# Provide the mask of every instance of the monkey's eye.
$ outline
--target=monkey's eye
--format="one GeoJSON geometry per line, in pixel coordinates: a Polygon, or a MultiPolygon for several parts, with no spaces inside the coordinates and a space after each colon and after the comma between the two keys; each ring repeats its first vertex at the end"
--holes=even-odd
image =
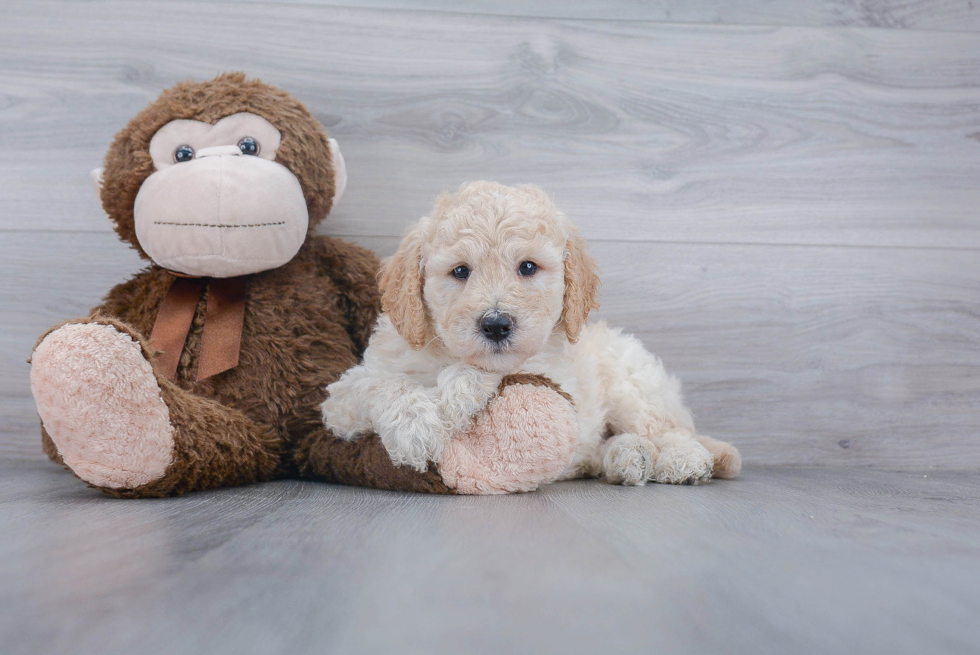
{"type": "Polygon", "coordinates": [[[526,261],[519,264],[518,271],[521,276],[529,277],[534,275],[538,271],[538,266],[534,262],[526,261]]]}
{"type": "Polygon", "coordinates": [[[185,144],[178,147],[175,151],[173,156],[175,163],[179,163],[189,161],[193,159],[195,155],[195,150],[190,146],[185,144]]]}
{"type": "Polygon", "coordinates": [[[451,274],[455,279],[460,280],[465,280],[469,277],[470,273],[470,269],[464,265],[460,265],[451,270],[451,274]]]}
{"type": "Polygon", "coordinates": [[[237,144],[243,154],[248,155],[258,155],[260,147],[257,141],[253,137],[247,136],[241,139],[237,144]]]}

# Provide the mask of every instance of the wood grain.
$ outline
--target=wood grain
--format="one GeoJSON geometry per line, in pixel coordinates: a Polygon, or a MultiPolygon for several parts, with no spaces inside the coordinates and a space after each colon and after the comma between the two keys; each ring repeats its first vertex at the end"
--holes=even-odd
{"type": "Polygon", "coordinates": [[[333,220],[333,230],[346,235],[393,236],[430,206],[436,194],[474,177],[537,182],[549,189],[590,238],[683,242],[980,247],[980,187],[980,34],[890,30],[751,27],[603,21],[566,21],[287,5],[198,3],[94,3],[13,2],[0,9],[0,85],[4,90],[0,124],[8,156],[0,163],[1,229],[108,230],[91,193],[88,171],[99,163],[112,134],[164,87],[186,77],[206,78],[223,69],[241,69],[287,88],[306,101],[344,148],[352,175],[349,191],[333,220]]]}
{"type": "MultiPolygon", "coordinates": [[[[658,244],[597,241],[590,246],[604,271],[600,318],[639,336],[682,380],[702,431],[738,444],[747,462],[909,468],[980,468],[980,440],[977,435],[980,355],[980,335],[975,328],[980,309],[980,278],[963,274],[977,265],[974,252],[915,249],[658,244]]],[[[6,309],[0,345],[0,394],[5,412],[0,442],[0,455],[38,459],[37,418],[29,393],[27,357],[39,333],[66,318],[85,314],[106,290],[142,265],[133,251],[108,234],[31,233],[10,233],[0,247],[0,277],[8,279],[27,269],[37,274],[0,290],[0,305],[6,309]]],[[[397,238],[363,238],[360,242],[385,256],[394,251],[397,238]]]]}
{"type": "Polygon", "coordinates": [[[0,639],[4,653],[383,653],[628,652],[655,649],[675,653],[970,653],[980,646],[980,570],[974,565],[980,554],[980,483],[975,473],[930,473],[748,468],[740,479],[697,487],[651,486],[627,489],[591,482],[560,483],[533,494],[499,497],[431,497],[295,482],[282,482],[155,501],[119,501],[105,498],[50,463],[0,461],[0,639]]]}
{"type": "MultiPolygon", "coordinates": [[[[592,11],[587,5],[550,4],[557,20],[451,12],[334,7],[283,3],[129,3],[97,0],[84,3],[11,1],[0,6],[0,128],[6,156],[0,159],[0,275],[13,283],[0,288],[0,456],[37,459],[36,420],[25,361],[38,334],[57,321],[86,312],[106,290],[141,266],[134,253],[116,242],[87,177],[118,128],[171,82],[238,68],[294,91],[342,143],[352,178],[347,195],[323,228],[389,254],[406,226],[427,210],[436,194],[474,177],[543,184],[588,237],[604,271],[603,318],[640,336],[684,381],[702,430],[737,442],[749,462],[898,467],[980,468],[980,387],[976,371],[980,225],[980,34],[902,29],[753,26],[599,20],[560,12],[592,11]]],[[[872,22],[842,19],[846,25],[881,25],[896,12],[935,17],[973,11],[956,4],[925,3],[847,5],[872,22]]],[[[771,24],[796,11],[825,12],[834,2],[773,6],[771,24]]],[[[692,11],[717,11],[708,1],[690,4],[692,11]]],[[[655,10],[620,2],[610,10],[655,10]]]]}
{"type": "Polygon", "coordinates": [[[603,2],[364,0],[358,9],[303,2],[0,2],[0,459],[0,653],[408,653],[463,652],[890,653],[978,653],[980,506],[980,257],[980,34],[975,3],[949,0],[603,2]],[[749,464],[739,479],[697,487],[618,488],[595,482],[561,483],[531,494],[502,497],[430,497],[289,481],[148,501],[109,500],[42,457],[25,359],[44,328],[87,310],[143,263],[111,233],[87,178],[117,129],[168,85],[238,68],[295,92],[341,142],[352,175],[349,193],[323,228],[390,255],[406,225],[425,212],[436,194],[474,177],[542,183],[581,227],[604,271],[601,317],[638,335],[683,381],[702,430],[737,443],[749,464]],[[970,471],[886,472],[868,468],[961,468],[970,471]]]}
{"type": "MultiPolygon", "coordinates": [[[[974,2],[953,0],[875,0],[856,2],[852,0],[785,0],[778,2],[763,0],[742,0],[738,3],[721,0],[669,0],[658,2],[644,2],[640,0],[615,0],[563,2],[548,0],[473,0],[463,3],[438,0],[271,0],[283,3],[346,7],[353,6],[384,9],[453,12],[510,16],[573,19],[651,21],[675,23],[695,23],[749,25],[785,25],[827,27],[872,27],[894,29],[965,31],[980,31],[980,9],[974,2]]],[[[270,0],[248,0],[266,2],[270,0]]]]}

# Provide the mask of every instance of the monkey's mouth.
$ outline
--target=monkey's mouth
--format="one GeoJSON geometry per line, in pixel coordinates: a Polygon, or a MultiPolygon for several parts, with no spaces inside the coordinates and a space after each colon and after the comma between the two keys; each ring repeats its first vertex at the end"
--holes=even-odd
{"type": "Polygon", "coordinates": [[[157,171],[144,181],[133,205],[137,240],[150,258],[160,266],[183,274],[216,277],[230,277],[263,271],[281,266],[293,258],[306,239],[309,224],[308,209],[301,185],[295,176],[281,164],[256,157],[234,156],[207,156],[157,171]]]}
{"type": "Polygon", "coordinates": [[[186,227],[202,227],[225,228],[267,227],[285,225],[287,221],[261,223],[239,224],[217,224],[181,222],[158,221],[154,221],[153,225],[164,225],[186,227]]]}

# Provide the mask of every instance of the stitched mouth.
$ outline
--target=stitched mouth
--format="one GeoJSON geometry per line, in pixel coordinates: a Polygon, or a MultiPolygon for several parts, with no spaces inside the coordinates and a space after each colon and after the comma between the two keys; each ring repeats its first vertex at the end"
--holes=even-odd
{"type": "Polygon", "coordinates": [[[160,221],[154,221],[154,225],[187,226],[225,228],[238,228],[259,227],[285,225],[286,221],[264,223],[248,224],[215,224],[193,223],[187,223],[160,221]]]}

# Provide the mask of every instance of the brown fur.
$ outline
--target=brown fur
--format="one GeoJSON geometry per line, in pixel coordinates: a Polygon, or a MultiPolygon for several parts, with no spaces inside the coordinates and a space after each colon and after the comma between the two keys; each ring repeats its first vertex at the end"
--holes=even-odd
{"type": "MultiPolygon", "coordinates": [[[[299,476],[385,488],[449,493],[438,475],[393,467],[379,440],[367,438],[351,444],[338,440],[323,428],[319,407],[326,395],[325,388],[360,358],[381,307],[376,281],[379,263],[373,252],[326,236],[310,236],[290,263],[252,276],[249,286],[238,367],[198,382],[196,377],[207,298],[201,298],[173,382],[156,373],[175,431],[175,458],[163,478],[136,489],[102,490],[119,497],[173,496],[189,491],[256,482],[280,476],[299,476]]],[[[213,123],[227,115],[245,111],[258,114],[276,125],[284,135],[275,160],[290,169],[300,181],[308,206],[311,229],[328,214],[334,194],[332,165],[326,133],[303,105],[284,92],[237,74],[225,74],[209,82],[177,84],[135,117],[115,138],[106,158],[101,198],[119,236],[146,256],[136,240],[132,205],[142,182],[154,169],[147,149],[154,132],[173,119],[194,119],[213,123]]],[[[98,321],[133,336],[151,362],[156,354],[146,341],[173,277],[157,265],[151,265],[128,281],[115,287],[84,322],[98,321]]],[[[60,459],[48,434],[42,433],[43,449],[53,460],[60,459]]]]}
{"type": "Polygon", "coordinates": [[[569,237],[566,247],[566,253],[564,265],[565,285],[563,310],[560,318],[569,341],[575,344],[590,312],[599,308],[598,295],[600,280],[594,259],[586,251],[584,239],[576,234],[569,237]]]}
{"type": "Polygon", "coordinates": [[[42,425],[41,430],[42,450],[52,461],[60,465],[63,465],[63,461],[57,449],[57,447],[42,425]]]}
{"type": "Polygon", "coordinates": [[[120,238],[132,245],[144,258],[149,259],[136,239],[133,211],[136,196],[144,180],[156,170],[149,153],[150,140],[159,129],[172,120],[184,119],[215,123],[222,118],[240,112],[250,112],[265,118],[282,132],[282,141],[276,153],[276,162],[285,166],[299,179],[308,206],[310,234],[331,209],[334,193],[333,167],[326,133],[304,105],[284,91],[255,80],[247,80],[243,73],[227,73],[205,83],[183,82],[165,90],[158,99],[135,116],[116,136],[105,158],[101,196],[103,207],[113,222],[120,238]]]}
{"type": "Polygon", "coordinates": [[[498,388],[498,393],[502,392],[504,388],[511,385],[526,384],[537,386],[543,386],[551,389],[557,393],[574,406],[574,402],[572,396],[566,392],[555,382],[549,378],[539,374],[521,373],[507,375],[503,377],[498,388]]]}
{"type": "Polygon", "coordinates": [[[299,472],[302,477],[327,480],[348,485],[365,486],[382,489],[410,491],[441,494],[452,494],[457,493],[446,485],[434,464],[430,463],[428,471],[420,474],[410,467],[394,465],[377,435],[364,436],[356,441],[347,441],[334,438],[322,427],[302,443],[295,459],[304,463],[299,472]]]}

